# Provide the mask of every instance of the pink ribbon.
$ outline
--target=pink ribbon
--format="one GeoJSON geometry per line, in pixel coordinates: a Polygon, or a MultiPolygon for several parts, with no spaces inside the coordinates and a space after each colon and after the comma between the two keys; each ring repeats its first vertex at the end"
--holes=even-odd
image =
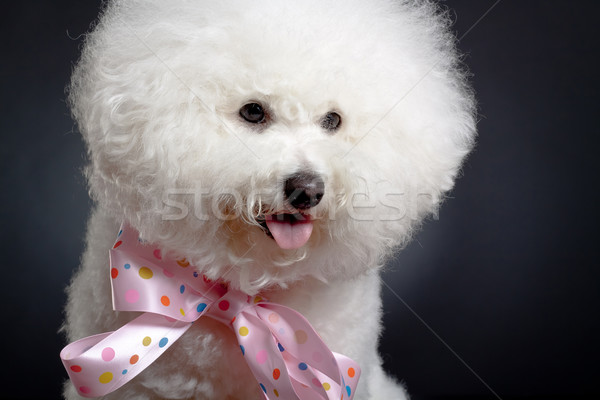
{"type": "Polygon", "coordinates": [[[70,343],[61,351],[60,356],[72,382],[80,395],[87,397],[98,397],[114,391],[132,379],[161,355],[202,316],[210,317],[230,326],[237,337],[242,352],[266,399],[297,399],[304,400],[327,399],[336,400],[353,398],[360,374],[360,367],[349,358],[330,351],[306,319],[296,311],[281,305],[270,303],[258,296],[251,297],[239,291],[230,290],[224,285],[207,280],[185,259],[163,259],[159,249],[144,242],[133,228],[124,225],[110,254],[113,309],[123,311],[141,311],[146,312],[115,331],[92,336],[70,343]]]}

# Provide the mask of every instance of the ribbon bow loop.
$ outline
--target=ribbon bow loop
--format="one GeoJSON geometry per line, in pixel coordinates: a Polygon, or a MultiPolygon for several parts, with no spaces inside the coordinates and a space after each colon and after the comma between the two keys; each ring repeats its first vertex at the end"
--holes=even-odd
{"type": "Polygon", "coordinates": [[[85,397],[98,397],[114,391],[133,378],[153,362],[192,326],[194,321],[203,316],[210,317],[230,326],[236,335],[242,353],[266,399],[276,398],[306,400],[325,399],[352,399],[360,373],[358,365],[347,357],[330,351],[317,333],[303,316],[290,308],[265,301],[259,296],[252,297],[201,277],[185,258],[175,259],[163,258],[161,251],[139,239],[137,231],[124,224],[110,254],[113,309],[124,311],[140,311],[144,313],[116,331],[88,337],[67,345],[61,352],[61,359],[79,394],[85,397]]]}

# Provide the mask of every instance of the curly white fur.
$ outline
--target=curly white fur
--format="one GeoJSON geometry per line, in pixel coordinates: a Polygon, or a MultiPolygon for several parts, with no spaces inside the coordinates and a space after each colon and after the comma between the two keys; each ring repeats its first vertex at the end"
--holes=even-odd
{"type": "MultiPolygon", "coordinates": [[[[65,329],[70,340],[118,327],[134,315],[112,312],[106,255],[121,220],[129,221],[148,240],[159,244],[163,251],[185,256],[203,273],[249,293],[261,292],[274,301],[291,306],[304,314],[334,350],[358,360],[364,371],[356,399],[401,399],[402,388],[384,375],[376,352],[380,311],[378,271],[392,251],[405,243],[421,220],[436,208],[453,183],[463,159],[472,146],[475,130],[473,98],[461,69],[447,15],[429,1],[355,0],[304,0],[291,4],[274,0],[249,3],[241,0],[213,1],[116,0],[108,3],[93,31],[87,36],[83,53],[73,75],[70,96],[73,113],[88,146],[89,164],[86,172],[96,206],[88,227],[86,254],[70,288],[65,329]],[[259,224],[264,215],[290,210],[281,187],[285,177],[306,170],[321,176],[326,185],[323,200],[309,211],[315,227],[307,244],[295,250],[282,250],[259,224]],[[258,102],[267,109],[270,120],[261,128],[244,121],[237,110],[248,102],[258,102]],[[331,110],[341,115],[342,124],[336,132],[324,131],[318,121],[331,110]]],[[[238,362],[240,355],[228,330],[210,321],[201,321],[150,368],[110,398],[258,399],[261,395],[247,369],[238,362]]],[[[67,383],[66,397],[77,398],[67,383]]]]}

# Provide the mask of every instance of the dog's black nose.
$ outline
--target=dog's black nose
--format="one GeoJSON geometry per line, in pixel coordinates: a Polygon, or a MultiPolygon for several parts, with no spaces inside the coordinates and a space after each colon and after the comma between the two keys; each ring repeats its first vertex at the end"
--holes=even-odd
{"type": "Polygon", "coordinates": [[[320,176],[312,173],[298,173],[286,178],[284,190],[285,196],[290,205],[299,210],[305,210],[315,206],[320,202],[324,194],[325,187],[324,182],[320,176]]]}

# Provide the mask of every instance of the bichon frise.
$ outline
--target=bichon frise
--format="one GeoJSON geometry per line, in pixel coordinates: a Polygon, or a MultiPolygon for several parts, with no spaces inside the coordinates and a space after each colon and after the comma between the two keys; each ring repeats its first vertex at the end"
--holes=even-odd
{"type": "Polygon", "coordinates": [[[453,182],[475,136],[474,101],[459,60],[447,14],[429,1],[388,0],[214,1],[115,0],[108,3],[92,32],[88,35],[69,90],[73,113],[87,145],[89,161],[86,173],[95,204],[88,227],[82,265],[69,286],[64,329],[70,341],[125,327],[127,335],[87,338],[100,344],[66,348],[62,355],[73,382],[88,379],[91,384],[65,384],[67,399],[106,394],[110,399],[322,399],[405,399],[403,387],[384,373],[377,348],[381,316],[379,271],[389,256],[405,242],[424,217],[434,212],[453,182]],[[249,316],[240,324],[241,313],[216,317],[231,304],[214,294],[239,298],[249,316]],[[244,342],[257,329],[270,337],[259,343],[244,342]],[[159,329],[152,324],[165,325],[168,333],[145,334],[143,329],[159,329]],[[139,239],[127,242],[133,262],[123,261],[127,238],[139,239]],[[320,351],[303,351],[301,345],[308,342],[320,351]],[[275,324],[287,312],[286,329],[275,324]],[[180,328],[178,341],[168,335],[180,328]]]}

